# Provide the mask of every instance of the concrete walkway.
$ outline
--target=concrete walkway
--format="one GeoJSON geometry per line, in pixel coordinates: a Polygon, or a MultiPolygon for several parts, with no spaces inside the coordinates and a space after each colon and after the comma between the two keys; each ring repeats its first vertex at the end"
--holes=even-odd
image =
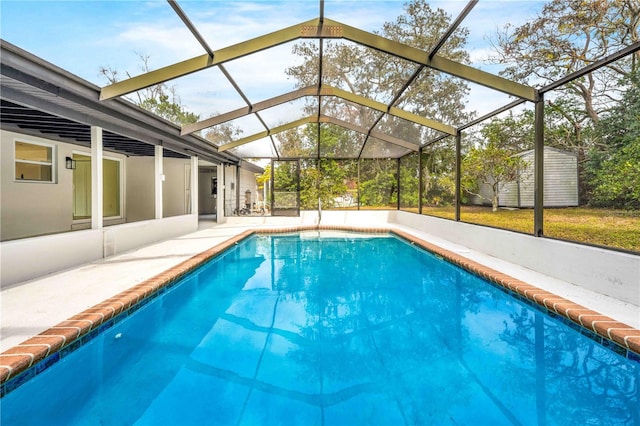
{"type": "MultiPolygon", "coordinates": [[[[76,314],[173,266],[201,252],[249,229],[257,226],[237,220],[230,223],[219,225],[211,221],[201,221],[197,232],[145,247],[120,255],[94,262],[75,268],[14,285],[1,291],[1,312],[0,351],[4,351],[76,314]]],[[[538,287],[549,291],[636,328],[640,328],[640,317],[638,307],[532,271],[527,269],[427,234],[414,228],[393,226],[417,237],[538,287]]]]}

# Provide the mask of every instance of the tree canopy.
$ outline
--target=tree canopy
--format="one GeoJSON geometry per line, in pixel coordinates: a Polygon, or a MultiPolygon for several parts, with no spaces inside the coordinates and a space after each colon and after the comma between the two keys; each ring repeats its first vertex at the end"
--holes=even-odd
{"type": "Polygon", "coordinates": [[[626,87],[626,91],[620,103],[613,107],[607,116],[598,123],[597,133],[606,149],[594,148],[591,154],[589,174],[590,182],[593,187],[591,205],[623,208],[640,209],[640,69],[622,78],[621,85],[626,87]]]}
{"type": "MultiPolygon", "coordinates": [[[[196,123],[199,119],[199,115],[188,111],[182,103],[175,87],[164,83],[152,86],[135,92],[134,103],[142,108],[151,112],[175,124],[182,125],[196,123]]],[[[118,82],[120,77],[120,71],[107,66],[101,66],[98,73],[102,76],[111,84],[118,82]]],[[[146,73],[150,71],[150,57],[147,55],[138,55],[141,61],[141,70],[146,73]]],[[[127,78],[131,78],[130,72],[125,72],[127,78]]]]}
{"type": "MultiPolygon", "coordinates": [[[[325,41],[323,45],[322,83],[341,88],[356,94],[388,104],[396,98],[395,106],[424,117],[448,123],[463,123],[471,117],[464,111],[464,99],[469,90],[467,84],[438,72],[425,69],[420,72],[408,89],[401,93],[405,83],[419,68],[405,60],[351,43],[339,41],[325,41]]],[[[308,161],[302,169],[302,206],[317,203],[318,195],[325,206],[333,206],[335,199],[343,199],[357,178],[352,161],[346,158],[355,158],[362,153],[364,138],[356,135],[352,131],[329,124],[321,124],[319,134],[316,125],[307,126],[311,133],[293,132],[284,135],[280,151],[281,157],[296,157],[299,153],[308,154],[309,141],[320,135],[322,157],[332,157],[337,160],[323,159],[318,163],[308,161]]],[[[451,24],[451,17],[441,9],[433,9],[425,0],[414,0],[405,4],[404,13],[393,21],[385,23],[378,33],[382,36],[429,52],[451,24]]],[[[362,206],[396,206],[398,199],[398,163],[388,148],[369,137],[367,146],[378,157],[360,161],[359,201],[362,206]]],[[[298,88],[318,84],[320,47],[316,42],[302,42],[294,46],[293,53],[303,58],[301,65],[289,67],[286,71],[298,88]]],[[[352,123],[368,128],[380,117],[380,112],[336,98],[324,96],[322,103],[322,114],[346,119],[352,123]]],[[[391,118],[378,122],[379,131],[417,144],[438,133],[423,126],[414,125],[402,119],[391,118]]],[[[464,49],[468,34],[467,28],[459,27],[439,52],[443,56],[465,64],[469,62],[469,55],[464,49]]],[[[407,194],[414,193],[415,201],[405,197],[404,203],[417,206],[417,154],[413,174],[405,166],[401,174],[407,194]]],[[[315,99],[308,104],[309,114],[317,108],[315,99]]]]}

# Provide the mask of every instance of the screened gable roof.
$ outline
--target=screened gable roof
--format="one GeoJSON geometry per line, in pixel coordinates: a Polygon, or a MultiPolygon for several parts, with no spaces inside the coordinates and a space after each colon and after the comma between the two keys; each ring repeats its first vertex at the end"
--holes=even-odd
{"type": "MultiPolygon", "coordinates": [[[[398,158],[463,130],[496,113],[525,102],[536,102],[541,94],[578,76],[571,68],[554,83],[542,82],[537,89],[499,76],[511,66],[486,62],[493,48],[491,35],[508,24],[524,25],[550,2],[503,2],[415,1],[405,4],[398,1],[385,1],[189,2],[166,1],[120,2],[102,10],[102,3],[42,2],[42,13],[58,17],[39,29],[38,37],[56,42],[59,37],[66,37],[63,48],[39,52],[20,42],[16,44],[72,72],[82,65],[96,70],[135,51],[150,71],[128,72],[141,66],[130,61],[114,84],[99,84],[101,102],[107,103],[122,98],[135,101],[144,89],[159,84],[174,85],[186,108],[199,114],[199,122],[181,127],[180,134],[186,146],[195,138],[208,141],[212,153],[249,158],[398,158]],[[415,16],[407,17],[408,7],[426,8],[434,13],[413,10],[415,16]],[[74,14],[81,8],[90,12],[78,20],[74,14]],[[90,42],[96,33],[100,42],[90,42]],[[110,44],[121,48],[115,54],[110,44]],[[64,32],[57,22],[64,22],[64,32]]],[[[29,26],[12,17],[13,2],[3,3],[3,38],[29,26]]],[[[631,38],[615,46],[621,50],[605,59],[611,62],[639,49],[638,42],[631,38]]],[[[598,60],[579,71],[581,75],[603,64],[598,60]]]]}
{"type": "Polygon", "coordinates": [[[175,1],[168,2],[193,37],[193,42],[205,52],[174,64],[102,87],[101,100],[129,95],[147,87],[217,70],[235,94],[238,107],[182,127],[182,135],[213,132],[219,135],[230,129],[224,137],[216,137],[218,151],[228,151],[241,157],[300,158],[328,157],[339,158],[397,158],[416,151],[434,138],[456,134],[455,123],[447,123],[437,119],[438,113],[416,114],[417,102],[422,102],[420,88],[412,86],[425,79],[437,80],[429,71],[475,83],[522,100],[534,101],[537,97],[534,89],[439,55],[441,49],[476,3],[472,1],[465,7],[430,51],[425,51],[331,19],[325,15],[324,1],[319,1],[318,16],[226,47],[214,48],[199,30],[196,18],[175,1]],[[298,58],[287,51],[307,51],[306,80],[293,82],[288,92],[275,92],[269,88],[273,70],[269,65],[276,58],[292,58],[280,64],[282,74],[300,66],[298,58]],[[354,67],[369,67],[380,66],[373,78],[395,79],[382,85],[347,85],[345,81],[357,81],[359,73],[354,67]]]}

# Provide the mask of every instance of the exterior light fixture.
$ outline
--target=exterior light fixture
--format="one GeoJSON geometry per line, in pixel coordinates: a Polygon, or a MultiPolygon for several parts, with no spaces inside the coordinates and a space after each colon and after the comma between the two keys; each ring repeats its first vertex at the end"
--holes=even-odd
{"type": "Polygon", "coordinates": [[[76,160],[74,160],[70,157],[66,157],[65,161],[65,165],[66,169],[76,169],[76,160]]]}

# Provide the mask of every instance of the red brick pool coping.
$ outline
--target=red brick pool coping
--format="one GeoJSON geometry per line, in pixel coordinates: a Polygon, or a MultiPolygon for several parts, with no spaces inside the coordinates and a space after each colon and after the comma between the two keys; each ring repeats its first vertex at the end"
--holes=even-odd
{"type": "Polygon", "coordinates": [[[218,255],[253,234],[287,233],[314,230],[328,230],[351,231],[363,233],[392,233],[506,289],[561,316],[630,352],[640,355],[640,330],[620,322],[554,294],[495,270],[450,251],[425,241],[409,233],[392,228],[369,228],[346,226],[319,226],[314,225],[283,228],[255,229],[246,231],[186,260],[171,268],[80,313],[7,350],[0,355],[0,384],[3,384],[44,360],[69,346],[118,315],[124,312],[197,267],[202,263],[218,255]]]}

